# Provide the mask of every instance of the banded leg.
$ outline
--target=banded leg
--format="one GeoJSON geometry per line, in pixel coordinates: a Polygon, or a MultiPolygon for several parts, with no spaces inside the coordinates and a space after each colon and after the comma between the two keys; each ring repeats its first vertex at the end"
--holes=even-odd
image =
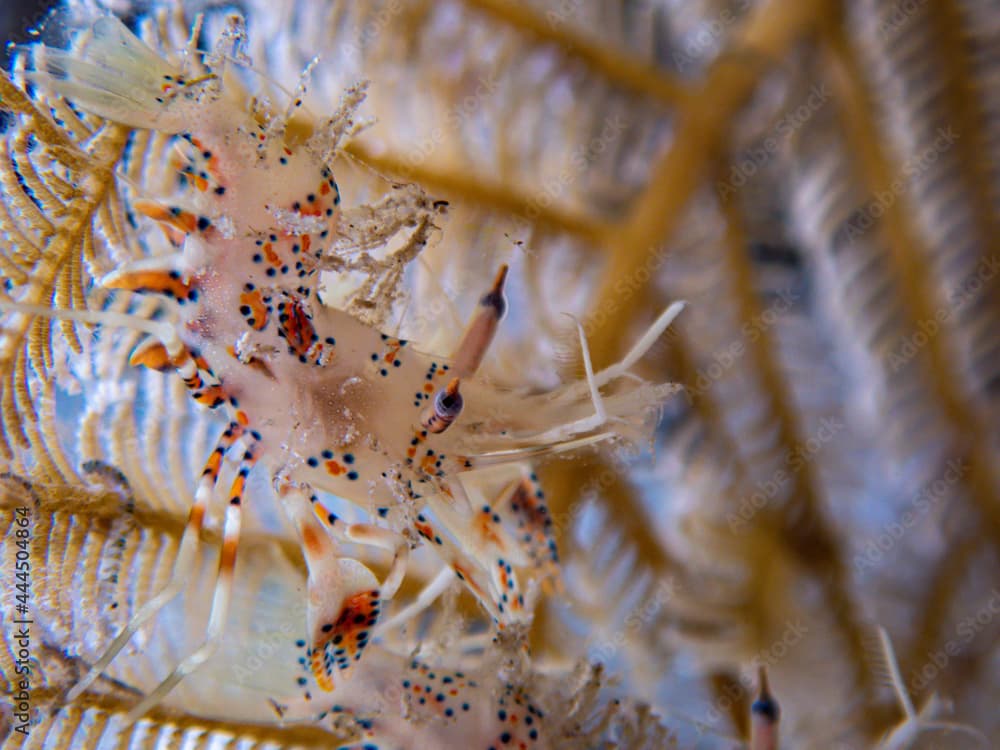
{"type": "MultiPolygon", "coordinates": [[[[236,476],[230,488],[229,499],[224,521],[222,546],[205,640],[196,651],[182,661],[180,665],[135,707],[129,713],[126,719],[128,723],[133,722],[162,700],[182,679],[202,665],[217,649],[223,637],[231,598],[238,546],[242,522],[242,507],[247,477],[256,460],[255,450],[258,441],[252,438],[240,461],[236,476]]],[[[208,467],[217,474],[218,468],[211,463],[216,458],[214,453],[208,467]]]]}
{"type": "Polygon", "coordinates": [[[224,431],[208,460],[202,473],[181,539],[170,580],[165,588],[144,604],[82,679],[67,694],[66,698],[69,703],[84,692],[101,674],[141,627],[166,605],[178,595],[190,578],[196,561],[200,535],[207,509],[216,485],[222,459],[243,433],[243,427],[234,421],[224,431]]]}
{"type": "Polygon", "coordinates": [[[143,366],[163,372],[175,369],[194,400],[211,409],[217,408],[227,401],[226,393],[208,365],[201,356],[194,353],[182,343],[178,342],[179,346],[173,347],[175,354],[167,344],[151,337],[134,350],[129,361],[132,366],[143,366]]]}

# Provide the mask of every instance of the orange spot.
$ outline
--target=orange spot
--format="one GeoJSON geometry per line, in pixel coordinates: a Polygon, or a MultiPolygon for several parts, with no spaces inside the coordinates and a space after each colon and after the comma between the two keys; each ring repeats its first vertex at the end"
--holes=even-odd
{"type": "Polygon", "coordinates": [[[238,497],[242,499],[244,494],[246,478],[244,474],[238,474],[234,481],[231,489],[230,498],[238,497]]]}
{"type": "Polygon", "coordinates": [[[412,458],[415,456],[416,452],[416,448],[411,446],[411,447],[407,449],[407,453],[408,457],[412,458]]]}
{"type": "Polygon", "coordinates": [[[263,296],[260,290],[254,289],[253,291],[240,293],[240,304],[250,307],[254,330],[261,330],[267,325],[268,319],[267,307],[263,301],[263,296]]]}
{"type": "Polygon", "coordinates": [[[329,515],[325,508],[317,502],[312,505],[315,516],[326,526],[330,526],[332,525],[329,520],[329,515]]]}
{"type": "Polygon", "coordinates": [[[421,522],[414,522],[414,526],[420,534],[422,536],[429,540],[432,540],[434,536],[433,528],[429,525],[421,522]]]}
{"type": "Polygon", "coordinates": [[[311,247],[311,235],[306,234],[301,237],[301,246],[303,251],[308,252],[311,247]]]}
{"type": "Polygon", "coordinates": [[[273,266],[281,266],[281,259],[273,249],[272,243],[265,243],[262,248],[262,250],[268,262],[273,266]]]}
{"type": "Polygon", "coordinates": [[[321,183],[319,190],[320,194],[324,196],[330,193],[331,189],[326,181],[321,183]]]}
{"type": "Polygon", "coordinates": [[[463,581],[473,590],[480,599],[485,599],[486,597],[484,591],[476,582],[470,574],[468,570],[458,563],[453,563],[453,569],[462,576],[463,581]]]}
{"type": "Polygon", "coordinates": [[[338,476],[346,471],[343,465],[334,460],[325,461],[325,465],[328,473],[329,473],[333,476],[338,476]]]}
{"type": "MultiPolygon", "coordinates": [[[[496,525],[492,518],[492,514],[488,513],[477,513],[475,517],[475,524],[480,536],[484,540],[493,544],[501,550],[505,550],[505,546],[496,532],[496,525]]],[[[506,586],[506,573],[501,573],[504,585],[506,586]]]]}
{"type": "Polygon", "coordinates": [[[239,409],[236,413],[236,417],[239,424],[246,427],[249,423],[249,419],[245,412],[239,409]]]}
{"type": "Polygon", "coordinates": [[[423,388],[423,390],[427,393],[431,393],[435,390],[434,389],[433,385],[429,383],[426,383],[423,388]]]}
{"type": "Polygon", "coordinates": [[[307,553],[311,553],[313,556],[317,556],[322,550],[321,539],[316,533],[313,527],[309,526],[305,526],[302,530],[303,544],[307,553]]]}
{"type": "Polygon", "coordinates": [[[323,649],[315,649],[311,658],[311,669],[316,682],[319,687],[326,692],[332,692],[335,686],[331,676],[327,674],[323,661],[324,653],[323,649]]]}

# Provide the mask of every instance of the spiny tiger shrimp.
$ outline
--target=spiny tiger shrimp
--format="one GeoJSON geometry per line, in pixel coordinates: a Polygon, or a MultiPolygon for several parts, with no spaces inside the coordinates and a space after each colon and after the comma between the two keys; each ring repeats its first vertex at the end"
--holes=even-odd
{"type": "Polygon", "coordinates": [[[381,332],[318,300],[319,272],[331,268],[331,244],[341,230],[340,191],[332,168],[340,117],[317,122],[301,106],[301,85],[284,112],[277,112],[224,79],[224,66],[238,64],[232,57],[189,55],[177,65],[151,49],[113,16],[101,16],[69,51],[36,44],[29,80],[110,121],[176,136],[178,193],[132,200],[132,208],[161,225],[176,250],[117,270],[101,281],[106,288],[158,296],[173,317],[171,323],[95,312],[58,311],[5,302],[2,309],[137,328],[151,334],[131,355],[131,364],[178,373],[195,401],[226,416],[227,423],[197,483],[170,584],[139,610],[67,698],[77,697],[99,676],[143,624],[181,591],[195,563],[202,529],[225,458],[237,462],[236,476],[226,496],[222,548],[205,640],[129,714],[136,719],[205,661],[225,637],[247,478],[254,466],[269,472],[284,509],[297,530],[308,568],[308,634],[303,657],[310,684],[327,693],[361,661],[375,626],[403,580],[410,546],[422,538],[473,594],[501,629],[530,618],[531,593],[522,581],[556,573],[557,550],[542,492],[527,465],[530,459],[615,438],[635,439],[675,386],[647,384],[628,372],[682,308],[678,302],[666,310],[620,363],[594,373],[579,328],[587,379],[541,393],[499,388],[477,374],[506,310],[506,265],[494,273],[452,355],[434,357],[407,341],[381,332]],[[362,562],[342,555],[344,541],[388,549],[394,560],[382,581],[362,562]],[[346,523],[317,502],[320,490],[345,498],[370,516],[367,523],[346,523]],[[501,491],[487,497],[475,478],[485,472],[503,478],[501,491]]]}

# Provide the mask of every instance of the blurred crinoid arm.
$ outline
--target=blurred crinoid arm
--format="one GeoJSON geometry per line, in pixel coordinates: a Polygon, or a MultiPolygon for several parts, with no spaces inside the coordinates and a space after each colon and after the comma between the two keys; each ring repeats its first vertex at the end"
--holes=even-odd
{"type": "MultiPolygon", "coordinates": [[[[18,303],[83,310],[93,264],[105,242],[124,246],[123,235],[126,224],[114,176],[130,132],[127,127],[81,118],[62,99],[39,94],[33,99],[7,72],[0,72],[0,102],[11,121],[0,140],[0,178],[4,192],[0,207],[0,261],[4,268],[6,297],[18,303]]],[[[0,376],[3,380],[0,450],[7,459],[14,459],[14,449],[32,448],[32,460],[43,474],[67,480],[75,476],[54,438],[52,415],[39,413],[38,401],[53,364],[53,321],[31,313],[5,313],[0,341],[0,376]]],[[[82,351],[75,324],[65,320],[58,325],[70,348],[82,351]]]]}

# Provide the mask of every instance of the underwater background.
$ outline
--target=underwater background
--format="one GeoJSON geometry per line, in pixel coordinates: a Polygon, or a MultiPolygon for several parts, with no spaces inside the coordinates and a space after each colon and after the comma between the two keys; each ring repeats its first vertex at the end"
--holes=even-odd
{"type": "MultiPolygon", "coordinates": [[[[780,709],[781,748],[1000,747],[1000,6],[989,0],[420,0],[137,3],[74,3],[65,19],[111,10],[158,50],[181,50],[198,12],[208,47],[235,10],[244,16],[255,84],[281,102],[313,60],[305,107],[327,117],[358,81],[370,81],[357,128],[339,148],[336,173],[345,207],[372,220],[360,240],[371,261],[323,275],[324,302],[432,351],[450,351],[499,265],[509,264],[507,314],[483,368],[492,382],[534,394],[583,378],[578,319],[597,370],[619,361],[672,301],[687,307],[631,370],[644,381],[681,385],[679,393],[650,406],[656,426],[631,446],[590,447],[533,461],[559,551],[560,582],[539,587],[530,627],[515,637],[499,636],[473,595],[453,585],[407,627],[383,635],[376,648],[476,674],[488,696],[516,685],[547,711],[540,748],[748,748],[761,665],[780,709]],[[415,241],[423,215],[387,200],[403,191],[446,203],[415,241]]],[[[295,683],[306,604],[306,561],[264,471],[252,471],[228,634],[220,650],[141,721],[128,727],[123,717],[203,639],[221,541],[219,513],[206,522],[204,553],[183,594],[143,628],[98,681],[67,706],[65,696],[143,603],[168,582],[198,476],[226,420],[193,404],[176,374],[128,366],[137,332],[29,316],[6,308],[0,338],[3,678],[0,747],[364,747],[364,711],[289,725],[271,709],[279,686],[295,683]],[[30,700],[19,700],[17,542],[28,538],[31,563],[30,700]]],[[[135,219],[134,200],[171,184],[168,137],[103,121],[30,82],[28,51],[12,50],[0,94],[0,267],[5,301],[156,316],[157,300],[108,291],[95,281],[116,267],[154,253],[161,234],[135,219]]],[[[385,692],[370,712],[404,727],[388,747],[432,747],[400,697],[385,692]]],[[[435,556],[415,545],[397,606],[413,601],[439,570],[435,556]]],[[[6,36],[22,45],[45,17],[36,7],[4,4],[6,36]]],[[[69,21],[48,25],[40,37],[61,48],[70,42],[69,21]]],[[[352,547],[352,554],[383,576],[389,557],[352,547]]],[[[365,516],[340,497],[323,498],[347,519],[365,516]]]]}

